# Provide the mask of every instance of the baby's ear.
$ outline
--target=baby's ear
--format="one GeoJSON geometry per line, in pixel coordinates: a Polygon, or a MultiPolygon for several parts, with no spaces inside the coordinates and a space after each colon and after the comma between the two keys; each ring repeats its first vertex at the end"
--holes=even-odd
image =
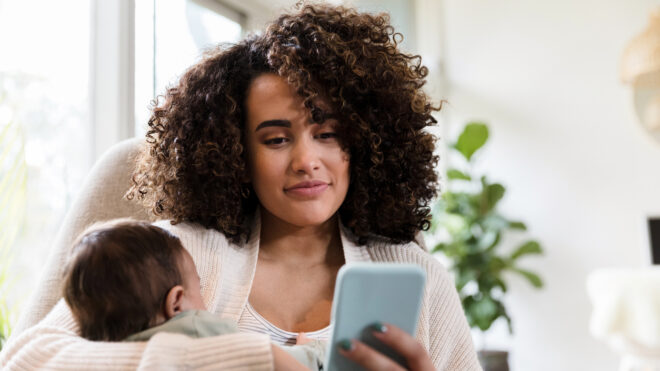
{"type": "Polygon", "coordinates": [[[170,289],[166,297],[165,304],[165,319],[168,320],[182,312],[182,305],[184,289],[181,285],[177,285],[170,289]]]}

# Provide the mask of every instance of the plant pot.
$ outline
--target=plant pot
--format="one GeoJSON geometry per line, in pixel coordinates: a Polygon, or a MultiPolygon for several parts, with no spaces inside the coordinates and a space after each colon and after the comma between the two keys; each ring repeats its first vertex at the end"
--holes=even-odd
{"type": "Polygon", "coordinates": [[[508,358],[508,351],[483,350],[478,352],[479,361],[484,371],[509,371],[508,358]]]}

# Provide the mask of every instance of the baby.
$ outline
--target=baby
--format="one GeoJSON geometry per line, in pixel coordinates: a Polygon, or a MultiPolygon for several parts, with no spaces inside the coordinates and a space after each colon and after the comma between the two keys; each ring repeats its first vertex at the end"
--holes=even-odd
{"type": "MultiPolygon", "coordinates": [[[[173,332],[195,337],[203,337],[227,334],[237,332],[237,323],[207,312],[201,296],[200,279],[191,256],[176,237],[164,230],[148,223],[129,220],[121,220],[88,229],[76,242],[65,275],[63,295],[80,329],[82,337],[97,341],[145,341],[158,332],[173,332]]],[[[312,370],[321,369],[325,348],[321,342],[313,341],[303,345],[282,348],[272,345],[276,365],[294,369],[303,365],[312,370]]]]}

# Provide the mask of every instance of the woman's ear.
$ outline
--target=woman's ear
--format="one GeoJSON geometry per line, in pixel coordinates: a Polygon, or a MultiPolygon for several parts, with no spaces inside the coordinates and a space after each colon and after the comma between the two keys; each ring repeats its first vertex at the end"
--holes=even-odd
{"type": "Polygon", "coordinates": [[[177,285],[170,289],[166,297],[165,304],[165,319],[168,320],[175,316],[183,311],[182,306],[184,290],[181,285],[177,285]]]}

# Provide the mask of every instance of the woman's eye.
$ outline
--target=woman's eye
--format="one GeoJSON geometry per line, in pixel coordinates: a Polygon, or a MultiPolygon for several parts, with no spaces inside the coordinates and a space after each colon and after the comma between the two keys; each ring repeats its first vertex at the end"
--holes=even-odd
{"type": "Polygon", "coordinates": [[[277,138],[273,138],[265,140],[264,144],[269,145],[277,145],[282,144],[288,139],[284,137],[275,137],[277,138]]]}
{"type": "Polygon", "coordinates": [[[333,132],[327,132],[325,133],[321,133],[316,136],[320,139],[332,139],[337,138],[337,134],[333,132]]]}

